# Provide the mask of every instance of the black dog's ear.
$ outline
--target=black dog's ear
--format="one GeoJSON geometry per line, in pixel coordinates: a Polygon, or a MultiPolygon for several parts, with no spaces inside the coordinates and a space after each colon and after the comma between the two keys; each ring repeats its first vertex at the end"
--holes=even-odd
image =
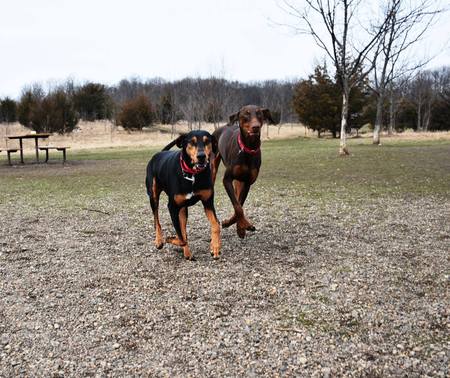
{"type": "Polygon", "coordinates": [[[180,148],[184,147],[183,146],[183,143],[186,136],[186,134],[180,134],[178,138],[177,138],[171,142],[166,146],[162,149],[162,151],[166,151],[173,147],[175,145],[180,148]]]}
{"type": "Polygon", "coordinates": [[[229,116],[229,124],[232,125],[236,122],[240,121],[239,120],[239,112],[238,112],[236,113],[235,113],[229,116]]]}
{"type": "Polygon", "coordinates": [[[274,124],[275,123],[272,117],[269,109],[267,108],[262,108],[261,110],[265,121],[266,121],[270,124],[274,124]]]}
{"type": "Polygon", "coordinates": [[[218,153],[218,143],[217,138],[213,135],[211,135],[211,139],[212,149],[213,153],[216,154],[218,153]]]}

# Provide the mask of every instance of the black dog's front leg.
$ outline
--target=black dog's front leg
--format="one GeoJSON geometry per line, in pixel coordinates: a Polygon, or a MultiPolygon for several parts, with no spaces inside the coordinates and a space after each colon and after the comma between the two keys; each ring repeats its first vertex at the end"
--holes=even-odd
{"type": "Polygon", "coordinates": [[[166,238],[166,242],[178,246],[183,247],[183,251],[185,259],[192,259],[192,255],[187,242],[187,236],[186,227],[187,223],[188,213],[187,207],[179,207],[175,204],[169,201],[168,207],[172,222],[176,232],[177,237],[170,237],[166,238]]]}
{"type": "Polygon", "coordinates": [[[210,247],[211,253],[215,260],[219,258],[221,244],[220,233],[220,224],[217,218],[214,206],[214,195],[210,195],[212,196],[208,199],[202,202],[204,207],[205,213],[210,223],[211,227],[211,240],[210,247]]]}

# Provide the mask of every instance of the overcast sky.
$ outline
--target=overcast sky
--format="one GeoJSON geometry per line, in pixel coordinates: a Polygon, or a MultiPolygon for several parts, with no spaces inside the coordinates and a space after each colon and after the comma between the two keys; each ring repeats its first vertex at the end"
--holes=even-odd
{"type": "MultiPolygon", "coordinates": [[[[191,76],[201,76],[220,75],[228,79],[244,81],[306,77],[311,72],[315,64],[323,58],[323,54],[309,37],[296,35],[283,27],[273,25],[271,21],[286,22],[286,16],[279,8],[274,0],[64,0],[2,0],[0,27],[0,97],[9,96],[17,98],[25,85],[40,82],[45,86],[50,82],[74,78],[78,83],[89,80],[113,85],[124,78],[139,77],[144,79],[158,77],[171,80],[191,76]]],[[[434,67],[450,63],[450,48],[444,47],[450,34],[450,22],[440,22],[423,43],[423,50],[442,51],[430,65],[434,67]]]]}

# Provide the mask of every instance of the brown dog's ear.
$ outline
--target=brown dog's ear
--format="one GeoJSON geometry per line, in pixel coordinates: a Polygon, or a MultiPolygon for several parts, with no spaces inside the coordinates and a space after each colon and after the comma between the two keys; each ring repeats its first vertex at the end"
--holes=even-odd
{"type": "Polygon", "coordinates": [[[217,138],[213,135],[211,135],[211,139],[212,149],[213,153],[216,154],[218,153],[218,143],[217,138]]]}
{"type": "Polygon", "coordinates": [[[269,109],[268,108],[265,108],[261,109],[265,122],[266,121],[270,124],[274,124],[274,121],[272,117],[269,109]]]}
{"type": "Polygon", "coordinates": [[[239,112],[235,113],[229,116],[229,124],[232,125],[237,122],[239,121],[239,112]]]}
{"type": "Polygon", "coordinates": [[[171,142],[166,146],[162,149],[162,151],[166,151],[173,147],[175,145],[180,148],[184,147],[183,146],[183,144],[186,134],[180,134],[178,138],[177,138],[171,142]]]}

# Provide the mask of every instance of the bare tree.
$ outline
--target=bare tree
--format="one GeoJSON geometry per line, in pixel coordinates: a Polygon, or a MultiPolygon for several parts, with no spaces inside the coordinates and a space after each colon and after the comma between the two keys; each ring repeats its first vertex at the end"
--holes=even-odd
{"type": "MultiPolygon", "coordinates": [[[[377,101],[375,126],[374,124],[373,144],[380,144],[380,134],[382,127],[384,104],[387,89],[390,84],[400,76],[413,72],[430,61],[429,59],[425,61],[412,63],[403,59],[407,50],[419,41],[429,29],[436,17],[442,10],[436,7],[436,0],[421,0],[417,2],[413,2],[402,0],[389,0],[385,7],[384,12],[388,21],[379,41],[377,52],[374,56],[374,60],[373,64],[375,67],[372,88],[375,94],[377,101]]],[[[393,99],[391,99],[391,107],[393,103],[393,99]]]]}
{"type": "Polygon", "coordinates": [[[431,111],[435,95],[433,90],[434,84],[434,79],[432,73],[429,71],[420,71],[410,86],[410,91],[411,99],[416,108],[417,131],[426,131],[428,130],[431,118],[431,111]]]}
{"type": "Polygon", "coordinates": [[[398,110],[399,104],[405,96],[405,92],[410,78],[408,75],[407,77],[401,77],[396,80],[391,80],[388,87],[389,97],[388,95],[389,101],[389,116],[388,135],[392,135],[394,130],[396,129],[396,121],[398,110]]]}
{"type": "Polygon", "coordinates": [[[347,120],[349,112],[349,100],[351,89],[366,79],[374,67],[373,60],[369,56],[375,49],[388,24],[391,14],[385,14],[377,25],[372,24],[372,33],[367,33],[363,26],[364,23],[360,16],[363,2],[359,0],[304,0],[305,5],[302,9],[295,5],[289,0],[283,0],[284,8],[288,13],[300,21],[300,25],[293,28],[299,33],[311,35],[319,47],[324,50],[327,56],[332,62],[336,70],[336,76],[342,92],[342,101],[341,124],[339,155],[345,155],[349,154],[346,140],[347,120]],[[363,36],[367,36],[364,40],[363,36]]]}

